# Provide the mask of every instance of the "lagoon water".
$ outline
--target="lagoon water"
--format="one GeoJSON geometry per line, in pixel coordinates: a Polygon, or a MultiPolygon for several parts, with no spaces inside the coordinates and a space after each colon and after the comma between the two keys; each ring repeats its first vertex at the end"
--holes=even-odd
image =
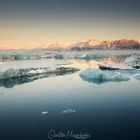
{"type": "MultiPolygon", "coordinates": [[[[31,140],[66,139],[78,139],[78,137],[74,137],[74,134],[87,134],[86,139],[97,140],[140,140],[140,81],[133,79],[129,81],[119,82],[110,82],[98,84],[93,83],[82,80],[79,75],[80,71],[70,74],[49,77],[32,81],[32,82],[25,83],[13,86],[8,88],[3,86],[0,87],[0,140],[11,140],[9,139],[18,140],[27,140],[31,140]],[[68,133],[69,133],[70,131],[71,135],[63,136],[68,133]],[[51,137],[49,137],[50,131],[51,133],[51,137]]],[[[83,69],[87,66],[82,63],[83,69]]]]}

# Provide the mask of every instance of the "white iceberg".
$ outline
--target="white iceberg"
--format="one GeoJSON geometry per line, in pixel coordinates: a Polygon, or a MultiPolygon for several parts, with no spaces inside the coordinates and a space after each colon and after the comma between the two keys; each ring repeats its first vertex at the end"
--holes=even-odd
{"type": "Polygon", "coordinates": [[[58,74],[56,75],[62,74],[60,75],[67,73],[72,73],[79,70],[80,69],[69,67],[56,67],[54,68],[34,68],[18,69],[13,69],[11,68],[4,71],[0,71],[0,80],[7,79],[22,77],[29,77],[42,74],[47,75],[54,74],[58,74]]]}
{"type": "Polygon", "coordinates": [[[56,67],[69,64],[69,62],[65,60],[56,60],[52,59],[46,60],[46,59],[44,60],[31,60],[17,61],[7,62],[0,64],[0,71],[4,71],[11,68],[14,69],[20,69],[35,68],[41,68],[45,67],[49,68],[56,67]]]}
{"type": "Polygon", "coordinates": [[[132,55],[126,59],[123,64],[129,66],[133,67],[134,68],[140,68],[140,56],[138,55],[132,55]]]}
{"type": "Polygon", "coordinates": [[[84,80],[86,81],[98,83],[98,84],[103,82],[116,81],[116,82],[119,81],[126,81],[130,80],[130,77],[127,75],[119,72],[109,71],[108,70],[104,71],[99,69],[93,68],[89,68],[85,70],[80,73],[80,77],[84,80]]]}
{"type": "Polygon", "coordinates": [[[123,63],[117,64],[109,64],[111,65],[105,64],[99,64],[99,69],[106,70],[130,70],[140,68],[140,56],[138,55],[131,55],[130,57],[126,58],[126,59],[123,63]]]}
{"type": "Polygon", "coordinates": [[[0,80],[5,79],[15,78],[22,77],[29,77],[42,74],[49,74],[53,73],[55,74],[71,72],[77,71],[79,69],[69,67],[65,67],[62,65],[66,65],[70,63],[64,60],[33,60],[29,60],[27,61],[19,61],[9,62],[2,64],[0,64],[0,80]]]}
{"type": "Polygon", "coordinates": [[[19,69],[15,69],[9,68],[11,69],[8,69],[4,71],[0,71],[0,80],[5,79],[15,78],[20,77],[24,77],[36,75],[43,73],[41,74],[46,73],[47,73],[47,68],[33,68],[19,69]]]}

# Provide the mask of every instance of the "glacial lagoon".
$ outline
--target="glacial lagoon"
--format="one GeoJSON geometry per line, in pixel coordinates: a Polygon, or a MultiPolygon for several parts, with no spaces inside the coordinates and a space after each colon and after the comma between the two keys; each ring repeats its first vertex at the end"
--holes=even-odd
{"type": "MultiPolygon", "coordinates": [[[[45,77],[29,81],[25,78],[11,81],[9,80],[5,80],[5,83],[1,83],[0,90],[0,136],[6,139],[31,139],[36,140],[41,139],[45,140],[50,139],[50,132],[52,133],[51,138],[56,139],[66,139],[66,134],[71,132],[71,135],[67,135],[67,139],[77,139],[72,135],[81,133],[82,135],[86,134],[86,139],[97,140],[122,140],[126,139],[129,140],[135,139],[139,137],[140,125],[140,81],[136,79],[132,78],[131,80],[127,81],[114,82],[114,81],[98,83],[84,80],[80,77],[80,73],[87,68],[92,67],[96,67],[99,61],[92,60],[88,61],[82,60],[72,60],[68,60],[70,63],[64,67],[76,67],[81,69],[73,73],[64,74],[56,75],[52,75],[45,77]],[[11,86],[5,86],[8,84],[14,84],[11,86]],[[63,136],[59,134],[63,132],[63,136]]],[[[110,61],[111,64],[111,60],[107,60],[110,61]]]]}

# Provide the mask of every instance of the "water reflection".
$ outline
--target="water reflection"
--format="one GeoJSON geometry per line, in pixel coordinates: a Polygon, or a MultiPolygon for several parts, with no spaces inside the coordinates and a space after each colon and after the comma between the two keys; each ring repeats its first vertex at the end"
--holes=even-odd
{"type": "MultiPolygon", "coordinates": [[[[32,81],[48,77],[49,76],[53,76],[62,75],[70,73],[74,73],[72,72],[62,72],[64,73],[60,73],[48,75],[44,74],[36,75],[28,77],[21,77],[9,79],[0,80],[0,87],[11,88],[15,86],[16,85],[20,85],[26,83],[32,82],[32,81]]],[[[85,60],[79,60],[77,59],[69,60],[71,64],[72,65],[65,65],[65,67],[67,67],[71,66],[75,68],[79,68],[78,69],[80,68],[81,70],[85,69],[89,67],[93,67],[98,68],[98,64],[115,64],[120,62],[119,59],[115,58],[111,57],[113,58],[103,58],[103,59],[98,61],[94,60],[87,61],[85,60]]],[[[93,82],[92,80],[86,79],[82,77],[82,79],[86,81],[93,82]]],[[[94,81],[94,82],[99,84],[103,82],[101,81],[94,81]]]]}
{"type": "MultiPolygon", "coordinates": [[[[47,135],[50,129],[53,129],[57,131],[64,130],[72,130],[78,132],[88,132],[94,135],[91,139],[98,139],[104,140],[108,139],[113,140],[119,136],[121,140],[129,139],[129,137],[136,140],[136,136],[140,134],[138,131],[140,127],[139,119],[140,117],[140,97],[139,90],[140,92],[139,82],[133,81],[126,82],[114,84],[114,83],[105,84],[102,86],[96,86],[83,81],[79,76],[79,72],[70,75],[66,75],[59,77],[47,78],[33,82],[26,86],[17,86],[13,89],[9,89],[1,88],[0,92],[7,94],[4,97],[0,98],[0,125],[1,123],[0,131],[0,135],[4,139],[13,139],[15,140],[20,138],[27,139],[32,139],[34,140],[39,139],[46,140],[48,139],[47,135]]],[[[26,77],[26,79],[22,78],[18,80],[14,81],[14,78],[10,84],[17,82],[16,84],[19,84],[23,82],[29,82],[35,78],[37,79],[36,75],[35,77],[26,77]]],[[[81,68],[84,64],[86,69],[89,65],[85,65],[90,62],[85,62],[81,61],[81,68]]],[[[6,82],[11,81],[7,80],[6,82]]],[[[41,75],[39,75],[41,79],[41,75]]]]}
{"type": "Polygon", "coordinates": [[[113,58],[103,58],[103,59],[98,61],[96,60],[91,60],[89,61],[85,60],[81,60],[77,59],[69,60],[71,64],[71,66],[82,69],[87,69],[85,68],[91,67],[98,68],[98,65],[101,64],[116,64],[121,62],[121,60],[117,58],[113,57],[115,58],[111,57],[113,58]]]}
{"type": "Polygon", "coordinates": [[[120,82],[129,81],[127,79],[121,80],[114,80],[104,79],[100,79],[88,78],[84,76],[80,75],[81,79],[90,83],[98,84],[98,85],[108,82],[120,82]]]}

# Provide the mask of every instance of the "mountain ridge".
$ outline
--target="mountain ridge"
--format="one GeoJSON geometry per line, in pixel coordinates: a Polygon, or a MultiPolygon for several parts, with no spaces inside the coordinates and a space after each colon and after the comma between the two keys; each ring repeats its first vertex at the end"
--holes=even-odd
{"type": "MultiPolygon", "coordinates": [[[[80,45],[78,46],[78,42],[76,45],[71,47],[71,50],[90,50],[99,49],[104,50],[109,49],[113,50],[111,49],[115,50],[128,49],[140,49],[140,43],[137,41],[133,39],[130,40],[126,39],[114,40],[110,41],[106,40],[97,40],[91,39],[87,41],[87,43],[86,41],[84,45],[80,46],[80,45]]],[[[80,41],[79,43],[80,44],[80,41]]]]}
{"type": "MultiPolygon", "coordinates": [[[[138,40],[130,39],[126,39],[114,40],[108,41],[110,40],[101,40],[92,39],[88,40],[84,42],[79,42],[71,44],[67,46],[61,45],[61,43],[59,43],[45,44],[45,43],[36,48],[32,48],[32,49],[36,49],[51,50],[56,50],[54,51],[60,50],[58,51],[63,50],[80,51],[87,50],[95,50],[93,49],[102,50],[117,50],[130,49],[128,50],[135,49],[140,50],[140,42],[136,41],[138,40]]],[[[0,50],[15,50],[13,49],[17,50],[15,48],[13,48],[9,46],[8,48],[2,45],[0,45],[0,50]]],[[[22,47],[17,49],[18,50],[21,49],[26,49],[22,47]]],[[[31,48],[26,48],[27,50],[31,48]]]]}

